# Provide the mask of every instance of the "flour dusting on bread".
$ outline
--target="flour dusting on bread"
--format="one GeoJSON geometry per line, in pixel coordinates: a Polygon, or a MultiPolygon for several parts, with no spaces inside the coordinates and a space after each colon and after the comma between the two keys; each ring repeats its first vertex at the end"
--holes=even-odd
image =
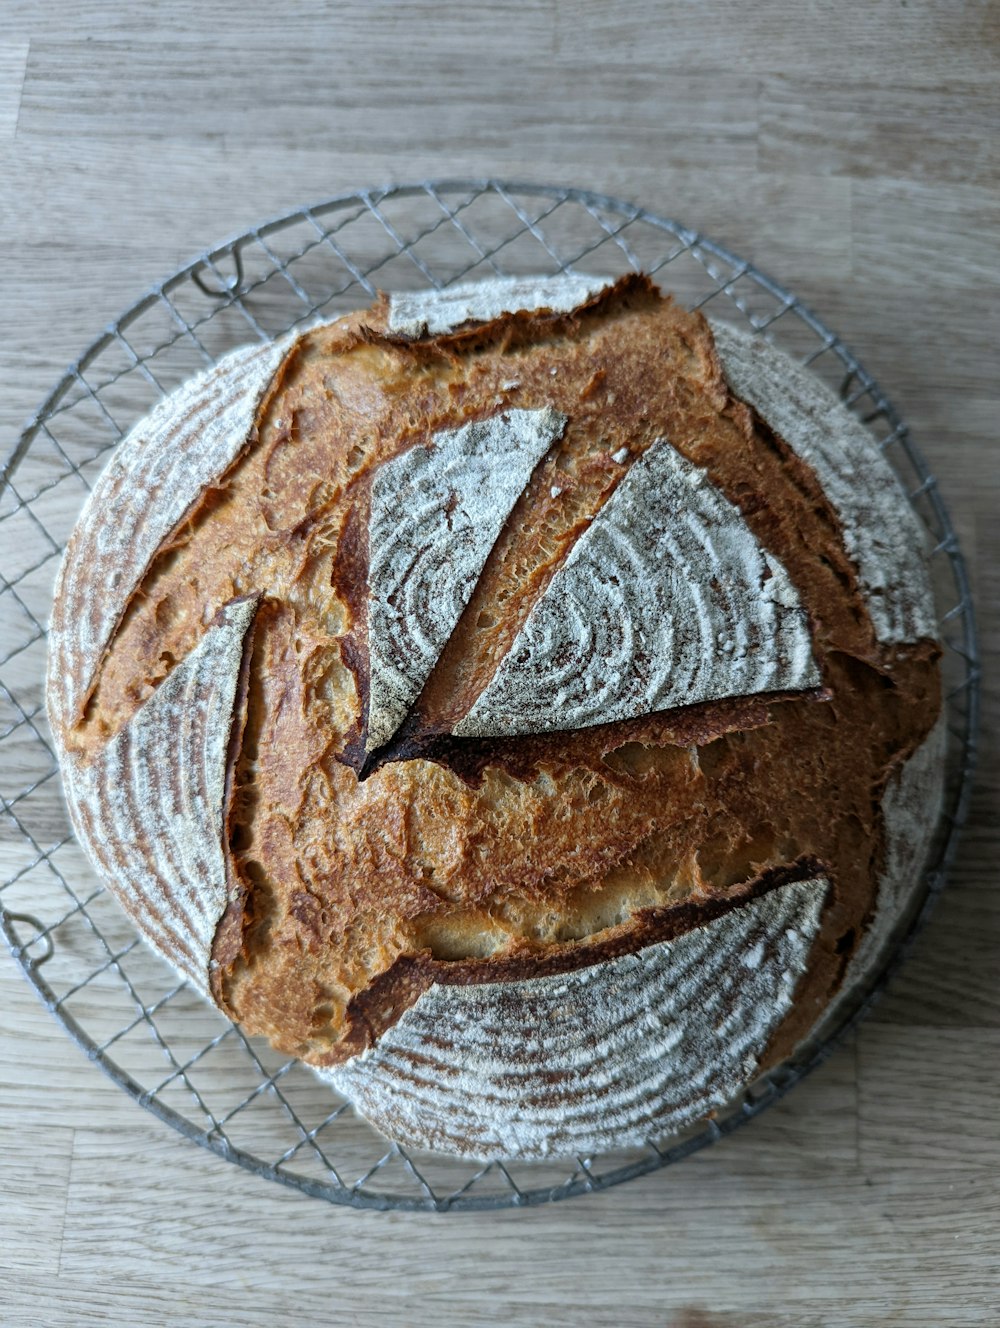
{"type": "Polygon", "coordinates": [[[933,600],[927,575],[925,536],[893,470],[868,431],[820,380],[763,340],[713,322],[713,332],[726,377],[734,392],[757,410],[760,415],[814,470],[843,523],[845,547],[857,568],[865,598],[879,641],[887,643],[910,642],[935,635],[936,623],[933,600]]]}
{"type": "Polygon", "coordinates": [[[941,794],[939,651],[919,530],[898,485],[865,429],[791,361],[681,308],[643,276],[502,281],[381,300],[367,310],[234,355],[170,396],[117,449],[66,550],[53,618],[47,702],[75,829],[109,886],[153,945],[245,1028],[330,1074],[390,1136],[482,1157],[607,1147],[681,1129],[789,1055],[849,985],[866,981],[918,884],[941,794]]]}
{"type": "Polygon", "coordinates": [[[755,1076],[768,1041],[789,1010],[817,934],[829,882],[820,878],[782,886],[672,940],[572,974],[510,983],[432,987],[371,1050],[327,1077],[377,1127],[410,1146],[440,1148],[481,1159],[595,1152],[669,1134],[709,1114],[755,1076]]]}
{"type": "Polygon", "coordinates": [[[760,547],[738,511],[711,483],[703,470],[687,461],[662,438],[635,463],[602,510],[580,538],[535,607],[490,684],[453,731],[462,736],[527,733],[600,724],[727,696],[815,687],[819,682],[806,614],[784,567],[760,547]]]}
{"type": "Polygon", "coordinates": [[[439,291],[428,290],[390,295],[388,304],[387,329],[391,334],[415,338],[444,334],[471,323],[485,323],[510,312],[548,310],[554,312],[567,312],[584,303],[610,284],[609,279],[575,274],[563,274],[558,276],[499,277],[454,285],[439,291]]]}
{"type": "Polygon", "coordinates": [[[228,880],[225,853],[227,776],[233,725],[241,722],[238,692],[247,638],[258,606],[254,598],[225,605],[198,645],[137,713],[129,726],[114,737],[91,762],[74,758],[65,766],[75,824],[82,843],[138,927],[174,966],[207,996],[212,943],[227,900],[228,880]]]}
{"type": "Polygon", "coordinates": [[[56,725],[72,725],[78,719],[112,634],[155,554],[190,509],[248,445],[257,409],[288,348],[287,339],[277,343],[240,348],[171,393],[118,444],[93,490],[70,539],[55,591],[50,661],[58,661],[63,674],[49,682],[48,701],[56,725]]]}
{"type": "Polygon", "coordinates": [[[531,410],[507,409],[454,430],[440,431],[429,442],[406,451],[379,469],[373,484],[369,527],[368,624],[370,683],[367,740],[368,752],[388,741],[412,707],[469,600],[484,563],[513,505],[527,484],[534,467],[565,427],[566,417],[551,409],[531,410]]]}

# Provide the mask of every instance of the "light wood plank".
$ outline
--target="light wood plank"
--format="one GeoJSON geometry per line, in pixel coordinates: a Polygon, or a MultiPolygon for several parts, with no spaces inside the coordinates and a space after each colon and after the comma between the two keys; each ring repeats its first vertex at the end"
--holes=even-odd
{"type": "Polygon", "coordinates": [[[175,0],[157,6],[140,21],[127,0],[62,0],[58,8],[43,8],[24,0],[11,0],[5,7],[5,23],[12,33],[51,38],[80,34],[95,40],[126,40],[134,44],[185,43],[192,48],[192,60],[219,64],[221,44],[282,44],[292,48],[319,46],[348,50],[355,58],[377,63],[383,56],[396,64],[405,50],[434,47],[455,51],[487,46],[506,27],[519,27],[526,49],[549,55],[555,48],[556,0],[512,0],[500,11],[478,6],[443,6],[432,0],[369,0],[364,6],[342,5],[332,8],[327,0],[303,0],[279,10],[265,0],[248,0],[236,9],[228,3],[175,0]]]}
{"type": "Polygon", "coordinates": [[[4,1002],[0,1030],[0,1114],[4,1127],[16,1131],[27,1122],[41,1130],[55,1130],[89,1125],[95,1128],[105,1123],[126,1131],[135,1124],[135,1105],[88,1061],[85,1054],[70,1041],[65,1030],[45,1009],[7,954],[0,964],[0,993],[4,1002]]]}
{"type": "MultiPolygon", "coordinates": [[[[593,127],[574,102],[566,102],[565,85],[584,87],[594,76],[590,63],[561,67],[559,80],[552,79],[552,62],[536,53],[517,24],[497,25],[488,60],[456,59],[452,50],[416,46],[396,68],[388,88],[378,64],[338,46],[325,49],[237,46],[222,64],[208,57],[194,62],[189,44],[76,43],[39,40],[31,44],[18,132],[25,136],[128,136],[157,140],[208,137],[232,146],[291,141],[314,146],[330,143],[330,123],[336,121],[338,139],[349,139],[356,151],[391,152],[418,143],[426,150],[448,153],[458,145],[489,153],[515,142],[522,154],[556,154],[566,165],[592,156],[593,127]],[[103,89],[100,98],[85,94],[95,84],[103,89]]],[[[701,75],[681,69],[664,81],[654,67],[630,64],[604,68],[605,91],[614,101],[603,118],[601,138],[618,160],[640,163],[663,144],[664,126],[670,125],[670,154],[677,163],[696,164],[709,154],[717,167],[752,166],[756,158],[756,78],[739,71],[725,72],[707,92],[701,75]],[[688,112],[693,103],[700,108],[694,125],[688,112]]]]}
{"type": "Polygon", "coordinates": [[[794,8],[780,0],[765,0],[755,5],[751,22],[740,0],[707,0],[703,3],[663,5],[656,0],[632,0],[627,7],[610,6],[599,0],[558,4],[558,52],[570,59],[610,53],[643,61],[655,50],[665,71],[692,66],[708,73],[737,66],[774,74],[796,69],[814,78],[817,72],[850,78],[869,70],[887,84],[923,79],[993,77],[991,54],[1000,38],[1000,20],[990,0],[960,0],[952,4],[901,4],[896,0],[874,0],[866,5],[819,3],[794,8]]]}
{"type": "MultiPolygon", "coordinates": [[[[489,61],[455,59],[453,50],[417,45],[398,66],[388,89],[377,64],[360,60],[353,50],[238,46],[221,65],[208,51],[194,62],[189,44],[138,45],[127,42],[33,42],[21,100],[20,135],[176,138],[205,137],[256,148],[261,142],[329,143],[331,121],[357,151],[394,151],[418,141],[425,150],[450,151],[457,144],[487,152],[516,141],[523,154],[557,152],[566,163],[590,157],[594,130],[576,103],[563,96],[567,85],[585,86],[592,76],[591,65],[564,66],[553,81],[551,61],[538,56],[516,24],[498,26],[489,61]]],[[[707,95],[700,75],[682,70],[664,82],[650,66],[625,65],[604,72],[627,112],[606,118],[601,136],[620,161],[641,162],[671,124],[671,152],[674,160],[694,165],[709,155],[721,166],[749,166],[756,160],[756,79],[740,72],[724,73],[707,95]]]]}
{"type": "MultiPolygon", "coordinates": [[[[996,178],[1000,149],[995,131],[1000,103],[1000,91],[993,77],[972,81],[923,81],[908,75],[886,78],[884,70],[875,68],[864,78],[856,69],[839,78],[791,73],[771,74],[762,79],[760,98],[760,164],[764,170],[843,174],[864,178],[902,177],[923,181],[991,186],[996,178]]],[[[894,61],[898,58],[888,42],[883,56],[894,61]]]]}
{"type": "Polygon", "coordinates": [[[1000,242],[1000,202],[995,188],[955,183],[946,191],[927,184],[904,180],[865,179],[852,182],[853,270],[859,279],[962,290],[974,286],[1000,292],[1000,267],[996,259],[1000,242]],[[962,234],[958,244],[955,229],[957,216],[962,218],[962,234]]]}
{"type": "Polygon", "coordinates": [[[4,1158],[0,1178],[0,1196],[7,1211],[17,1213],[18,1221],[3,1226],[3,1270],[12,1279],[25,1275],[29,1280],[40,1275],[56,1276],[66,1207],[74,1136],[72,1128],[48,1125],[29,1119],[17,1124],[0,1124],[0,1157],[4,1158]],[[38,1235],[43,1230],[47,1236],[40,1249],[38,1235]]]}
{"type": "Polygon", "coordinates": [[[877,1011],[880,1023],[904,1023],[934,1030],[933,1038],[947,1041],[951,1030],[972,1034],[974,1030],[1000,1030],[1000,993],[997,982],[997,956],[1000,952],[1000,902],[995,891],[981,878],[977,885],[965,886],[955,880],[942,896],[931,921],[877,1011]]]}
{"type": "MultiPolygon", "coordinates": [[[[95,240],[110,208],[116,215],[116,228],[136,236],[135,259],[146,256],[145,272],[132,272],[133,283],[148,282],[241,228],[335,194],[368,185],[431,178],[442,171],[441,155],[418,143],[381,151],[376,160],[345,142],[317,145],[259,143],[251,154],[234,153],[228,146],[203,139],[186,143],[184,151],[137,153],[133,144],[122,137],[51,139],[0,146],[0,169],[12,185],[0,198],[0,227],[23,234],[27,215],[34,219],[29,235],[35,243],[64,245],[77,231],[95,240]]],[[[790,284],[808,272],[819,278],[846,278],[851,271],[851,182],[837,177],[793,174],[767,175],[745,165],[722,173],[701,161],[689,165],[672,157],[628,165],[597,159],[579,161],[569,181],[553,162],[549,179],[616,195],[693,226],[736,248],[790,284]]],[[[515,139],[496,146],[489,159],[507,178],[543,181],[535,158],[515,139]]],[[[480,152],[461,147],[447,158],[451,178],[481,177],[484,161],[480,152]]],[[[122,262],[132,262],[131,245],[122,262]]]]}
{"type": "Polygon", "coordinates": [[[13,138],[16,129],[27,62],[29,43],[5,41],[0,42],[0,141],[13,138]]]}
{"type": "MultiPolygon", "coordinates": [[[[245,1290],[250,1265],[254,1282],[266,1288],[295,1266],[295,1301],[306,1320],[329,1294],[330,1266],[300,1258],[314,1240],[319,1215],[326,1243],[337,1245],[337,1266],[351,1272],[338,1280],[338,1310],[392,1321],[415,1313],[473,1319],[485,1303],[507,1323],[651,1324],[710,1304],[715,1313],[789,1314],[787,1322],[869,1324],[893,1314],[906,1323],[988,1323],[983,1310],[963,1298],[995,1246],[996,1197],[979,1178],[957,1171],[903,1180],[893,1172],[867,1186],[855,1169],[817,1161],[792,1177],[752,1143],[750,1131],[692,1160],[673,1176],[653,1176],[589,1203],[461,1218],[462,1265],[427,1257],[429,1250],[455,1238],[449,1218],[323,1210],[239,1173],[207,1185],[193,1174],[179,1143],[147,1133],[130,1168],[136,1194],[124,1196],[113,1181],[122,1147],[114,1134],[103,1131],[79,1135],[61,1268],[68,1281],[87,1283],[113,1258],[121,1282],[130,1287],[144,1280],[151,1261],[196,1304],[201,1286],[226,1303],[245,1290]],[[970,1202],[982,1216],[963,1244],[947,1243],[928,1267],[919,1247],[964,1213],[970,1202]],[[227,1246],[225,1215],[250,1208],[256,1221],[240,1223],[241,1260],[219,1260],[219,1246],[227,1246]],[[866,1257],[842,1280],[843,1261],[862,1243],[866,1257]],[[712,1234],[727,1231],[725,1257],[714,1259],[712,1234]],[[635,1281],[629,1271],[636,1258],[656,1275],[635,1281]],[[168,1179],[172,1203],[149,1205],[168,1179]],[[385,1250],[392,1249],[392,1278],[386,1278],[385,1250]]],[[[211,1174],[225,1165],[208,1158],[211,1174]]]]}
{"type": "Polygon", "coordinates": [[[915,1170],[931,1178],[937,1172],[996,1170],[1000,1162],[1000,1121],[994,1108],[1000,1088],[1000,1030],[946,1026],[893,1027],[873,1022],[859,1050],[859,1142],[861,1163],[866,1172],[876,1174],[894,1171],[900,1157],[909,1159],[915,1170]],[[947,1110],[942,1109],[942,1082],[948,1081],[947,1110]]]}

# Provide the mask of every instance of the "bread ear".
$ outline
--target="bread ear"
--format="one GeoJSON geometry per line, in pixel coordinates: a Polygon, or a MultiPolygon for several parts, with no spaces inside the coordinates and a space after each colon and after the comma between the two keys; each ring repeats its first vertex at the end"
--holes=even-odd
{"type": "Polygon", "coordinates": [[[488,554],[538,462],[562,433],[568,417],[552,409],[507,409],[455,429],[437,432],[429,445],[409,448],[379,468],[374,479],[371,498],[367,617],[370,678],[366,752],[388,742],[413,705],[469,600],[488,554]]]}
{"type": "Polygon", "coordinates": [[[468,324],[489,322],[511,312],[532,311],[569,312],[591,300],[612,283],[610,279],[578,274],[562,274],[557,276],[497,277],[492,280],[462,283],[442,290],[429,290],[389,295],[386,302],[385,328],[388,335],[411,339],[447,334],[468,324]]]}
{"type": "Polygon", "coordinates": [[[892,939],[908,921],[908,907],[920,884],[943,805],[947,729],[943,713],[925,740],[909,758],[895,767],[889,776],[881,804],[883,824],[882,866],[879,874],[872,915],[845,971],[839,994],[817,1021],[815,1033],[825,1028],[834,1028],[842,1006],[870,983],[884,961],[892,939]]]}

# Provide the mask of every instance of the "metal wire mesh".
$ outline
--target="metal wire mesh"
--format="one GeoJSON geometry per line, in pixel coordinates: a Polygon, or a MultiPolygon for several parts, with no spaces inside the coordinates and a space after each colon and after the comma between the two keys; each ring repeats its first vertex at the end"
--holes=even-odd
{"type": "Polygon", "coordinates": [[[284,1059],[212,1010],[140,941],[75,844],[66,818],[42,702],[46,628],[59,555],[87,492],[114,444],[167,391],[235,346],[364,305],[375,290],[437,287],[480,276],[578,271],[613,276],[632,269],[649,272],[686,304],[750,327],[813,368],[876,433],[930,533],[944,651],[950,750],[947,809],[923,897],[888,968],[896,964],[941,890],[966,808],[977,721],[979,667],[972,607],[962,556],[933,478],[914,448],[905,426],[871,377],[831,331],[787,289],[695,231],[621,201],[572,189],[476,180],[387,187],[344,195],[260,225],[203,255],[146,294],[99,338],[64,375],[0,471],[0,877],[0,924],[16,958],[48,1007],[95,1062],[145,1107],[195,1141],[257,1173],[333,1201],[367,1207],[451,1210],[533,1204],[607,1187],[677,1160],[739,1126],[779,1096],[829,1053],[834,1039],[870,1006],[873,992],[842,1013],[830,1033],[766,1076],[707,1124],[624,1152],[545,1163],[497,1162],[484,1166],[389,1145],[297,1061],[284,1059]]]}

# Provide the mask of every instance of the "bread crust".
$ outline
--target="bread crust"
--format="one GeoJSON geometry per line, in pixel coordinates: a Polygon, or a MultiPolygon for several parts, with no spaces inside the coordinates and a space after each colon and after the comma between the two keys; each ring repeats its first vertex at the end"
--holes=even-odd
{"type": "Polygon", "coordinates": [[[166,398],[120,442],[91,493],[71,535],[56,581],[51,622],[47,703],[52,726],[68,745],[87,705],[112,638],[150,566],[194,506],[253,441],[256,416],[268,391],[276,387],[276,375],[289,346],[286,338],[278,343],[239,348],[166,398]]]}
{"type": "MultiPolygon", "coordinates": [[[[442,331],[412,308],[394,323],[389,299],[248,360],[247,396],[228,386],[242,371],[236,359],[222,371],[225,422],[201,446],[185,422],[203,385],[132,436],[102,492],[116,503],[179,423],[191,459],[135,494],[136,521],[107,545],[95,496],[66,554],[53,626],[50,715],[68,779],[77,830],[114,890],[127,896],[133,868],[98,847],[105,831],[86,811],[102,798],[104,755],[155,729],[159,696],[208,637],[205,618],[254,597],[254,628],[211,732],[213,821],[219,856],[203,892],[199,938],[180,966],[243,1026],[321,1068],[349,1063],[359,1095],[376,1049],[411,1008],[426,1020],[446,987],[503,987],[580,972],[596,985],[621,957],[662,947],[809,880],[825,882],[789,1003],[777,1002],[752,1068],[781,1060],[871,959],[849,968],[873,919],[899,909],[899,879],[924,859],[926,842],[902,863],[884,819],[883,794],[933,727],[941,703],[937,660],[920,551],[873,566],[864,513],[887,511],[910,541],[904,498],[872,460],[873,490],[852,507],[829,461],[848,412],[808,395],[798,373],[767,353],[763,396],[729,387],[756,357],[722,330],[723,358],[704,318],[681,310],[643,278],[626,278],[571,309],[518,309],[442,331]],[[457,735],[581,544],[614,511],[623,482],[666,440],[678,455],[677,471],[709,486],[792,596],[811,642],[812,666],[757,694],[720,696],[565,731],[457,735]],[[567,424],[539,454],[437,656],[402,723],[371,741],[370,532],[373,483],[393,463],[445,434],[508,411],[557,411],[567,424]],[[88,594],[87,551],[100,545],[105,570],[137,549],[136,568],[78,640],[70,620],[88,594]],[[768,413],[785,372],[811,435],[787,438],[768,413]]],[[[905,801],[933,807],[940,794],[939,757],[929,757],[905,801]]],[[[135,857],[155,864],[163,833],[135,808],[135,857]]],[[[853,464],[877,449],[852,419],[853,464]]],[[[773,641],[752,625],[746,640],[765,665],[773,641]]],[[[180,887],[165,878],[156,905],[170,912],[180,887]]],[[[694,554],[681,553],[683,577],[706,580],[694,554]]],[[[178,936],[190,924],[178,902],[169,925],[178,936]]]]}

